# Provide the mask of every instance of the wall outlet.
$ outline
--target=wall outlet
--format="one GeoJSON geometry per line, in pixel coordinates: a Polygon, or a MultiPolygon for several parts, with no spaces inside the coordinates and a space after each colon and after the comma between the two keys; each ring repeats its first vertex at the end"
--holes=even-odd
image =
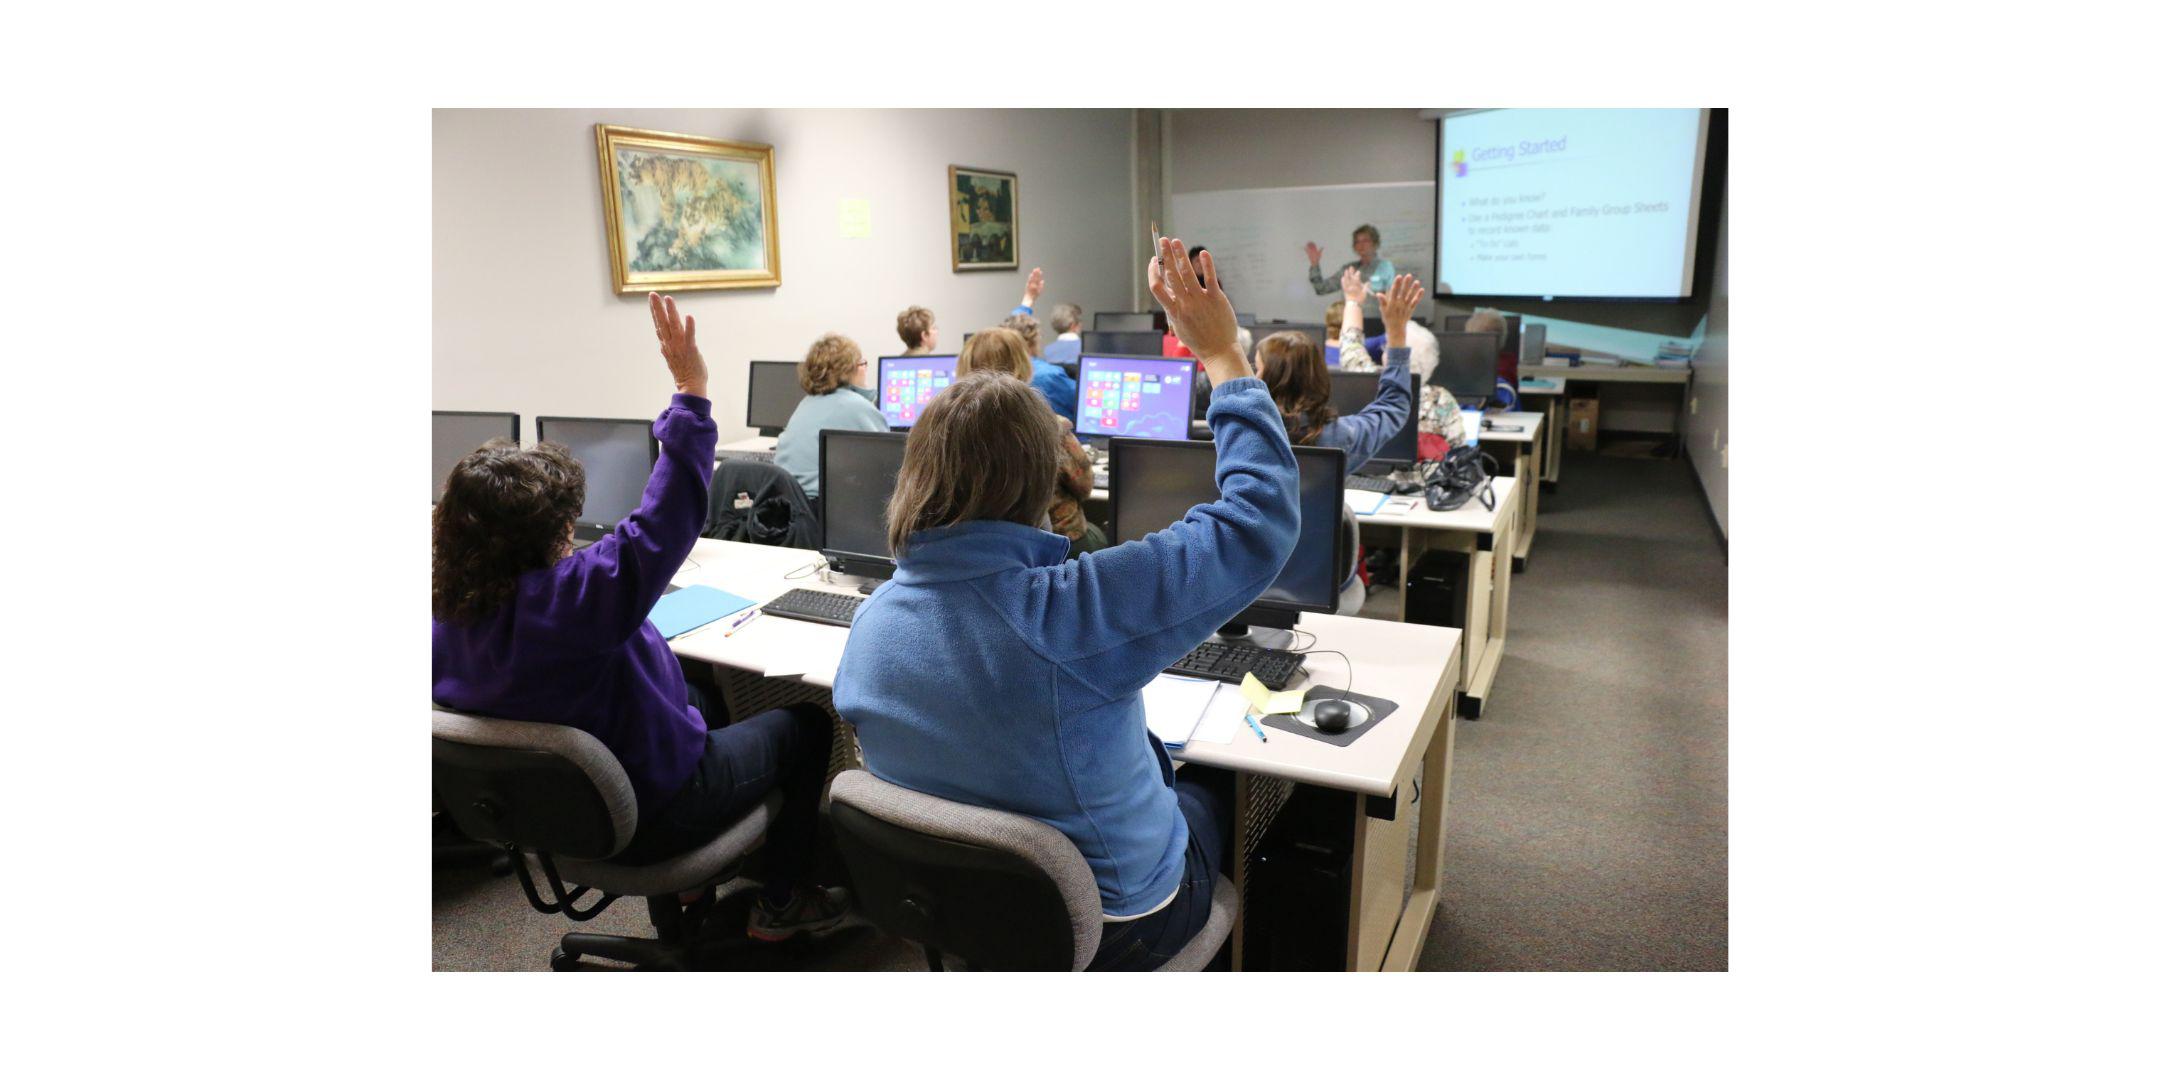
{"type": "Polygon", "coordinates": [[[1689,400],[1689,411],[1690,415],[1697,415],[1699,412],[1699,397],[1691,396],[1689,400]]]}

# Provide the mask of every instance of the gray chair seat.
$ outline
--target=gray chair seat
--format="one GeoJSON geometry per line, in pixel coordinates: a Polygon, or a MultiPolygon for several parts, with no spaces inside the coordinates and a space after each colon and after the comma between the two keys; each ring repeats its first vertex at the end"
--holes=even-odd
{"type": "MultiPolygon", "coordinates": [[[[863,913],[883,930],[923,945],[935,969],[947,952],[982,970],[1084,970],[1094,960],[1104,928],[1099,888],[1085,859],[1063,832],[1023,815],[960,803],[900,787],[858,768],[840,773],[831,784],[831,819],[863,913]]],[[[1159,970],[1202,970],[1226,942],[1237,917],[1238,897],[1233,883],[1218,875],[1208,919],[1199,934],[1159,970]]]]}
{"type": "Polygon", "coordinates": [[[673,857],[645,865],[633,865],[612,861],[592,861],[563,858],[557,860],[558,869],[564,880],[619,895],[652,896],[701,888],[733,868],[760,845],[778,809],[781,796],[775,791],[726,830],[702,846],[673,857]]]}

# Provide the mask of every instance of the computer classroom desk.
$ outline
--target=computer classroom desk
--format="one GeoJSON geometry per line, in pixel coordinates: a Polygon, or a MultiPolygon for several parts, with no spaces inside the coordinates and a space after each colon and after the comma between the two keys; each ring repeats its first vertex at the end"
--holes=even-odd
{"type": "Polygon", "coordinates": [[[771,452],[776,448],[777,436],[754,435],[717,446],[716,451],[759,452],[771,452]]]}
{"type": "MultiPolygon", "coordinates": [[[[1408,970],[1414,967],[1435,915],[1441,882],[1462,633],[1455,629],[1308,613],[1299,626],[1316,638],[1313,648],[1339,650],[1356,659],[1348,672],[1341,656],[1311,655],[1306,683],[1344,687],[1397,702],[1399,707],[1351,745],[1341,748],[1270,727],[1266,743],[1241,724],[1230,744],[1188,743],[1175,758],[1230,770],[1238,779],[1231,875],[1247,898],[1252,856],[1296,784],[1320,788],[1313,825],[1344,841],[1351,855],[1343,923],[1316,928],[1340,936],[1348,970],[1408,970]]],[[[714,665],[724,695],[735,717],[806,699],[826,705],[849,629],[761,615],[728,637],[725,619],[672,640],[677,656],[714,665]]],[[[674,583],[711,585],[761,603],[796,587],[851,594],[852,585],[827,583],[808,570],[820,561],[813,551],[701,539],[674,583]]],[[[852,731],[844,722],[835,741],[834,770],[861,763],[852,731]]],[[[1232,939],[1232,967],[1243,969],[1245,952],[1243,906],[1232,939]]]]}
{"type": "MultiPolygon", "coordinates": [[[[1497,425],[1522,427],[1520,432],[1480,430],[1480,445],[1492,453],[1503,474],[1517,478],[1542,476],[1542,469],[1545,417],[1539,411],[1484,412],[1485,420],[1497,425]]],[[[1516,533],[1513,551],[1513,571],[1524,572],[1537,526],[1540,483],[1522,485],[1519,501],[1521,518],[1516,533]]]]}
{"type": "MultiPolygon", "coordinates": [[[[1561,381],[1560,396],[1556,399],[1555,408],[1564,408],[1564,390],[1568,382],[1593,383],[1605,382],[1672,385],[1679,387],[1675,407],[1672,436],[1677,442],[1684,439],[1692,368],[1671,368],[1648,365],[1623,363],[1618,365],[1587,364],[1582,366],[1542,365],[1523,365],[1518,370],[1519,379],[1552,379],[1561,381]]],[[[1558,480],[1558,446],[1561,439],[1552,439],[1554,452],[1552,474],[1547,479],[1556,484],[1558,480]]],[[[1562,415],[1560,422],[1563,427],[1566,419],[1562,415]]]]}
{"type": "Polygon", "coordinates": [[[1542,486],[1558,486],[1566,422],[1564,407],[1567,379],[1563,377],[1522,377],[1519,390],[1524,408],[1536,410],[1545,417],[1541,440],[1542,468],[1540,475],[1542,486]]]}
{"type": "Polygon", "coordinates": [[[1518,501],[1522,488],[1517,477],[1492,477],[1493,506],[1489,511],[1476,497],[1450,512],[1428,510],[1422,495],[1390,496],[1389,506],[1409,506],[1407,513],[1358,515],[1361,542],[1369,549],[1391,529],[1399,531],[1399,596],[1403,597],[1402,618],[1407,616],[1409,572],[1417,557],[1429,550],[1457,551],[1468,556],[1468,584],[1461,649],[1460,714],[1469,719],[1481,716],[1504,651],[1514,559],[1496,557],[1497,553],[1514,551],[1514,536],[1522,518],[1518,501]]]}

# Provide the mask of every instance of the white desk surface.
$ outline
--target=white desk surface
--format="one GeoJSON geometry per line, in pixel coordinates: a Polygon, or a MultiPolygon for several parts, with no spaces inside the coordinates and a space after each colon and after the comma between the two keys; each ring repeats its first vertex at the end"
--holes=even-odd
{"type": "Polygon", "coordinates": [[[1480,442],[1499,442],[1530,443],[1536,441],[1539,429],[1544,419],[1543,413],[1534,412],[1483,412],[1483,418],[1497,424],[1523,426],[1523,431],[1509,432],[1482,429],[1479,434],[1480,442]]]}
{"type": "Polygon", "coordinates": [[[1567,369],[1548,369],[1540,367],[1518,369],[1518,378],[1524,381],[1518,387],[1520,394],[1527,396],[1559,395],[1565,392],[1567,379],[1563,377],[1535,374],[1539,370],[1569,370],[1567,369]],[[1539,377],[1545,385],[1530,386],[1526,380],[1539,377]]]}
{"type": "Polygon", "coordinates": [[[1615,366],[1587,364],[1580,367],[1536,365],[1519,367],[1518,377],[1563,378],[1588,382],[1597,381],[1658,383],[1687,383],[1691,373],[1690,368],[1670,368],[1633,364],[1623,364],[1615,366]]]}
{"type": "Polygon", "coordinates": [[[1428,509],[1422,494],[1391,496],[1390,502],[1411,504],[1411,510],[1405,514],[1357,515],[1360,530],[1375,526],[1387,526],[1493,534],[1513,511],[1513,502],[1519,495],[1516,477],[1500,476],[1490,480],[1495,499],[1493,509],[1487,510],[1479,499],[1473,498],[1453,511],[1439,512],[1428,509]]]}
{"type": "Polygon", "coordinates": [[[771,451],[776,448],[777,436],[754,436],[756,435],[719,445],[716,449],[720,451],[771,451]]]}
{"type": "MultiPolygon", "coordinates": [[[[1322,682],[1351,689],[1398,703],[1398,710],[1346,748],[1293,734],[1269,729],[1265,744],[1242,723],[1230,744],[1191,743],[1173,755],[1180,759],[1383,797],[1399,788],[1414,769],[1442,710],[1433,708],[1441,693],[1452,693],[1459,680],[1460,630],[1374,619],[1307,614],[1298,628],[1315,636],[1314,649],[1339,649],[1353,657],[1348,673],[1342,657],[1325,654],[1309,657],[1306,685],[1322,682]]],[[[762,614],[726,637],[726,618],[673,639],[669,646],[681,656],[773,677],[790,677],[830,689],[849,630],[762,614]]],[[[823,584],[815,573],[787,581],[784,574],[819,562],[815,551],[700,539],[684,568],[673,580],[677,585],[705,584],[763,603],[795,587],[846,593],[853,588],[823,584]]]]}

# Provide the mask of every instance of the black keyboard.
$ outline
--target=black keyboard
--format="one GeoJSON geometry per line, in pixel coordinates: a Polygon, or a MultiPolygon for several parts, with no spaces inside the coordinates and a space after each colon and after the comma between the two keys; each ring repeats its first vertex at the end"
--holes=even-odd
{"type": "Polygon", "coordinates": [[[1396,483],[1387,476],[1368,476],[1353,474],[1345,478],[1345,489],[1372,492],[1386,492],[1392,494],[1396,491],[1396,483]]]}
{"type": "Polygon", "coordinates": [[[797,588],[789,591],[762,606],[765,614],[839,626],[850,626],[858,608],[865,598],[859,595],[838,594],[797,588]]]}
{"type": "Polygon", "coordinates": [[[1201,644],[1167,669],[1169,674],[1202,678],[1231,683],[1240,683],[1248,671],[1270,690],[1281,690],[1297,677],[1303,657],[1293,652],[1263,648],[1244,643],[1228,643],[1209,641],[1201,644]]]}

